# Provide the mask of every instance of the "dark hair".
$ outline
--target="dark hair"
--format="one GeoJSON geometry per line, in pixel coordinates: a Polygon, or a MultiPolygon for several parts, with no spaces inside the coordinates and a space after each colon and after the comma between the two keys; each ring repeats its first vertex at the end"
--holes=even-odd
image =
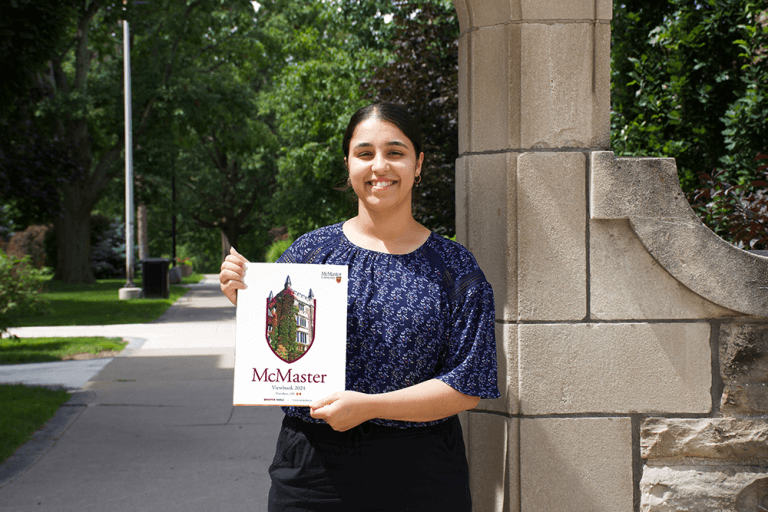
{"type": "Polygon", "coordinates": [[[360,123],[369,119],[374,118],[391,123],[401,130],[406,137],[410,140],[414,147],[417,159],[422,150],[422,138],[419,126],[415,118],[408,112],[404,106],[391,103],[375,103],[360,109],[351,117],[343,138],[342,145],[345,158],[349,156],[349,148],[352,137],[356,128],[360,123]]]}

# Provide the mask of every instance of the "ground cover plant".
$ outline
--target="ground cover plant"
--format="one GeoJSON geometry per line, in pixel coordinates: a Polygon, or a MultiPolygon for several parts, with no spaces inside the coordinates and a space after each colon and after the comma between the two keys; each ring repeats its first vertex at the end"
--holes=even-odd
{"type": "MultiPolygon", "coordinates": [[[[704,173],[699,176],[701,188],[689,194],[690,203],[704,223],[717,234],[739,248],[761,250],[768,249],[768,164],[758,165],[757,173],[762,174],[761,178],[745,184],[736,183],[728,179],[728,173],[724,170],[715,170],[710,174],[704,173]]],[[[760,153],[755,157],[754,161],[767,160],[768,155],[760,153]]]]}
{"type": "MultiPolygon", "coordinates": [[[[158,319],[174,302],[188,291],[184,286],[170,285],[168,299],[142,299],[120,300],[117,291],[125,285],[125,279],[106,279],[87,284],[67,284],[59,281],[49,280],[44,286],[44,295],[48,301],[45,314],[28,315],[19,319],[15,325],[20,326],[100,325],[144,323],[158,319]]],[[[193,274],[182,281],[187,284],[198,282],[203,276],[199,274],[193,274]]],[[[140,287],[141,283],[137,281],[136,286],[140,287]]]]}
{"type": "Polygon", "coordinates": [[[98,355],[109,356],[121,351],[128,344],[120,338],[90,337],[73,337],[69,338],[51,337],[41,338],[6,338],[0,339],[0,364],[15,364],[47,362],[75,359],[82,359],[98,355]]]}
{"type": "Polygon", "coordinates": [[[43,278],[42,272],[31,265],[29,257],[20,259],[13,256],[9,256],[0,250],[0,337],[11,326],[15,325],[20,317],[37,314],[44,310],[45,300],[39,292],[43,278]]]}
{"type": "Polygon", "coordinates": [[[68,400],[70,395],[66,390],[60,389],[56,390],[40,387],[31,387],[20,385],[0,385],[0,409],[3,413],[0,417],[0,462],[6,459],[15,452],[17,448],[29,440],[34,432],[43,426],[58,410],[61,405],[68,400]]]}

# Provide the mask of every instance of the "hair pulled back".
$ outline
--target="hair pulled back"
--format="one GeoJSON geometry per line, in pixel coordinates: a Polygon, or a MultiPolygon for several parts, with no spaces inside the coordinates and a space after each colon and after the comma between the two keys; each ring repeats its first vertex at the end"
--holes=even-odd
{"type": "Polygon", "coordinates": [[[404,106],[396,104],[383,102],[369,105],[360,109],[352,115],[343,138],[342,145],[345,158],[349,157],[349,146],[355,130],[359,124],[369,119],[373,118],[388,122],[396,126],[410,140],[414,147],[417,158],[422,151],[422,138],[420,128],[415,118],[408,112],[404,106]]]}

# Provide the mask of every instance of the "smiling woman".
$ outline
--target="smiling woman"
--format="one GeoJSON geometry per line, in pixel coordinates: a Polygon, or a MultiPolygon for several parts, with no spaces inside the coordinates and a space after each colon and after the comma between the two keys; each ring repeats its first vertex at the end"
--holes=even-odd
{"type": "MultiPolygon", "coordinates": [[[[420,181],[424,158],[418,126],[402,106],[376,103],[353,114],[342,141],[349,182],[358,197],[358,214],[349,220],[305,234],[288,248],[278,262],[348,265],[349,273],[345,391],[335,393],[306,407],[284,407],[285,416],[270,474],[272,482],[269,498],[269,511],[413,510],[428,511],[470,511],[472,507],[461,427],[456,414],[476,406],[480,398],[498,398],[494,321],[494,302],[491,288],[472,255],[464,247],[430,231],[412,217],[412,187],[420,181]]],[[[222,291],[235,304],[247,260],[233,250],[222,265],[220,277],[222,291]]]]}
{"type": "Polygon", "coordinates": [[[349,174],[349,181],[358,198],[358,216],[345,223],[344,232],[354,243],[370,249],[397,254],[405,254],[422,245],[431,232],[412,217],[412,191],[414,183],[420,179],[424,154],[417,151],[416,146],[397,125],[380,117],[369,117],[355,126],[345,150],[345,161],[349,174]]]}

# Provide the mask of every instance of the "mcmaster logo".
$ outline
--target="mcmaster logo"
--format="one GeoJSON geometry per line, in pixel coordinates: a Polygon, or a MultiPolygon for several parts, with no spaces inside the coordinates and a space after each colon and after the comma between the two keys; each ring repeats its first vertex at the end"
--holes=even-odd
{"type": "Polygon", "coordinates": [[[321,274],[321,279],[335,279],[336,283],[341,283],[342,279],[342,275],[338,272],[322,271],[321,274]]]}

